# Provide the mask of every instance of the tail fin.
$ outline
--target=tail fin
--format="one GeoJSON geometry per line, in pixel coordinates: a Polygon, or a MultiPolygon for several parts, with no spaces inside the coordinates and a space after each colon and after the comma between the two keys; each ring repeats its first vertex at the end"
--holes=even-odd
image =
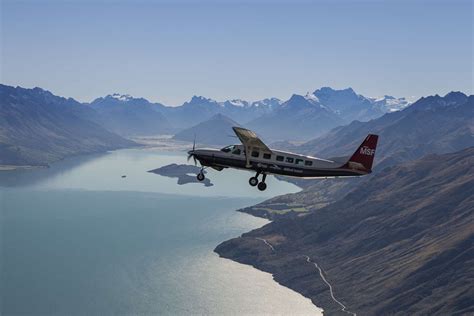
{"type": "Polygon", "coordinates": [[[348,161],[344,167],[352,169],[364,170],[370,173],[371,171],[376,149],[378,139],[378,135],[369,134],[348,161]]]}

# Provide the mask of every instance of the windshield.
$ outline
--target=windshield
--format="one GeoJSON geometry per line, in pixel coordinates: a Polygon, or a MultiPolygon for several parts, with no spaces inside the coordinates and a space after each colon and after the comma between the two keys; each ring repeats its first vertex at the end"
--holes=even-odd
{"type": "Polygon", "coordinates": [[[221,149],[221,151],[227,153],[233,150],[234,146],[235,145],[229,145],[231,146],[227,146],[221,149]]]}

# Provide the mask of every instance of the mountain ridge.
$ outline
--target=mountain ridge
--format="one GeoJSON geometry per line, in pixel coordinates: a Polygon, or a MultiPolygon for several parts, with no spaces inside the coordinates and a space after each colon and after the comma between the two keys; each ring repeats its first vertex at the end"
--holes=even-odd
{"type": "Polygon", "coordinates": [[[277,220],[260,228],[220,244],[215,250],[220,256],[253,266],[261,270],[272,273],[276,281],[295,290],[311,299],[326,312],[342,316],[341,307],[332,300],[317,271],[301,255],[306,255],[324,269],[324,274],[334,288],[336,295],[352,312],[367,315],[440,314],[462,314],[474,311],[474,289],[470,285],[474,276],[474,146],[457,152],[440,155],[433,154],[412,162],[386,168],[374,178],[364,180],[358,188],[334,203],[303,216],[277,220]],[[271,250],[261,239],[272,245],[271,250]]]}
{"type": "Polygon", "coordinates": [[[114,149],[136,146],[137,144],[105,129],[93,121],[98,118],[96,112],[71,98],[58,97],[47,91],[40,88],[29,89],[0,85],[0,164],[7,165],[24,165],[43,166],[66,157],[81,154],[101,152],[114,149]]]}

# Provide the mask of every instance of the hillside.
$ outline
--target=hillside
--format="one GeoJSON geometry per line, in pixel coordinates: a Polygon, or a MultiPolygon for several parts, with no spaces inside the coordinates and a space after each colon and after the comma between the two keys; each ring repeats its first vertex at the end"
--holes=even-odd
{"type": "Polygon", "coordinates": [[[97,112],[79,103],[72,98],[67,99],[59,97],[39,88],[29,89],[0,85],[0,164],[7,165],[45,165],[69,156],[103,151],[132,146],[136,144],[117,135],[92,122],[91,119],[97,119],[97,112]]]}
{"type": "Polygon", "coordinates": [[[336,297],[349,311],[362,315],[445,315],[474,313],[474,246],[474,148],[469,148],[456,153],[440,155],[431,155],[419,160],[388,168],[378,173],[376,177],[364,180],[358,188],[336,202],[305,216],[278,220],[263,227],[221,244],[215,250],[219,255],[273,273],[275,280],[305,295],[331,315],[342,315],[341,306],[330,297],[327,284],[323,282],[314,263],[321,268],[326,279],[332,286],[336,297]]]}
{"type": "Polygon", "coordinates": [[[233,126],[240,126],[238,123],[227,117],[221,114],[216,114],[211,118],[192,127],[184,130],[178,133],[173,137],[173,139],[193,142],[195,138],[199,144],[218,145],[227,145],[237,142],[233,137],[234,133],[232,129],[233,126]]]}

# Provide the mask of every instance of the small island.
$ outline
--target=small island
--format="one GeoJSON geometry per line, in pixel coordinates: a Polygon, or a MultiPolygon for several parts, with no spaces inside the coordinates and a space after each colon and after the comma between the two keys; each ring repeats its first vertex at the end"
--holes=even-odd
{"type": "MultiPolygon", "coordinates": [[[[179,164],[171,164],[159,168],[148,171],[148,172],[172,178],[178,178],[177,184],[181,185],[189,183],[201,183],[208,187],[213,186],[212,182],[207,177],[202,181],[197,180],[196,176],[201,170],[201,168],[193,165],[179,164]]],[[[202,172],[205,174],[208,172],[204,171],[202,172]]]]}

